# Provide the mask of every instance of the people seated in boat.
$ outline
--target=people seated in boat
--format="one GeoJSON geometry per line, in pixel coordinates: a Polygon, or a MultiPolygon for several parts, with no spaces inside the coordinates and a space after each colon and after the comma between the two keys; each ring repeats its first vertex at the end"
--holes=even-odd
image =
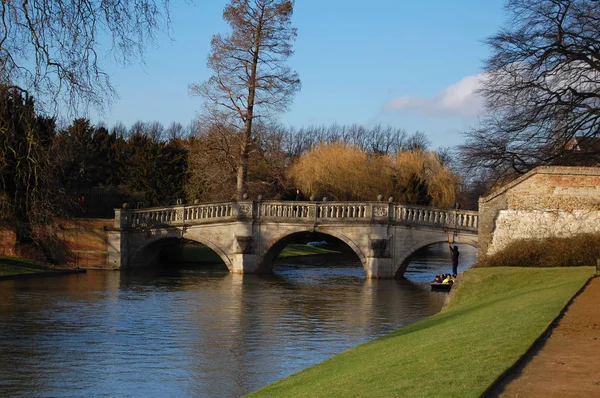
{"type": "Polygon", "coordinates": [[[445,278],[446,277],[442,274],[439,275],[438,275],[434,278],[433,282],[436,283],[442,283],[442,282],[445,278]]]}
{"type": "Polygon", "coordinates": [[[451,274],[446,274],[444,280],[441,282],[444,284],[450,284],[454,283],[455,279],[451,274]]]}

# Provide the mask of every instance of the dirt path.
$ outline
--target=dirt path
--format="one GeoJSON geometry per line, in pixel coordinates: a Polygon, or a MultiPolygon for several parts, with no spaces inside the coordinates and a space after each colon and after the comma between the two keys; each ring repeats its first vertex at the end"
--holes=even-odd
{"type": "Polygon", "coordinates": [[[493,392],[491,396],[514,397],[600,397],[600,278],[594,278],[580,295],[576,297],[559,323],[553,330],[549,338],[529,357],[524,365],[514,371],[503,385],[493,392]]]}

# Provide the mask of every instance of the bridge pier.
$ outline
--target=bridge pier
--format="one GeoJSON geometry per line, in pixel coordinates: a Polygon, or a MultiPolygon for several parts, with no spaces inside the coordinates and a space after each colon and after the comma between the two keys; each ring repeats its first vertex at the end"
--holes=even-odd
{"type": "Polygon", "coordinates": [[[365,270],[368,278],[383,279],[388,279],[393,277],[393,260],[390,255],[391,240],[393,240],[393,236],[386,239],[369,239],[369,254],[366,258],[365,270]]]}
{"type": "Polygon", "coordinates": [[[234,239],[231,267],[232,266],[231,272],[236,274],[257,273],[259,264],[255,246],[255,241],[252,236],[235,236],[234,239]]]}
{"type": "Polygon", "coordinates": [[[366,275],[368,279],[387,279],[395,277],[392,273],[393,265],[393,261],[391,258],[373,257],[367,257],[365,267],[366,275]]]}
{"type": "Polygon", "coordinates": [[[232,267],[231,272],[237,274],[251,274],[258,273],[258,256],[255,254],[249,254],[237,253],[232,255],[232,267]]]}

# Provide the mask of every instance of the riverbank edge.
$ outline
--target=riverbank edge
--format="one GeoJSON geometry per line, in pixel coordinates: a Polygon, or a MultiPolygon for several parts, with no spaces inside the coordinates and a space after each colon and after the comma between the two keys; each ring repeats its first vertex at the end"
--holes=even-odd
{"type": "Polygon", "coordinates": [[[18,264],[13,264],[12,268],[21,266],[27,269],[30,272],[13,273],[4,275],[0,275],[0,281],[5,280],[25,279],[61,276],[75,274],[85,273],[88,271],[83,268],[54,268],[45,264],[24,258],[16,257],[10,257],[0,256],[0,273],[3,267],[9,267],[11,263],[20,263],[18,264]]]}
{"type": "Polygon", "coordinates": [[[529,362],[533,356],[543,345],[547,339],[551,336],[552,332],[557,326],[577,297],[580,296],[593,279],[600,277],[597,275],[593,275],[582,286],[568,301],[559,313],[541,334],[521,356],[517,360],[513,365],[508,368],[481,394],[481,398],[492,398],[497,396],[495,392],[504,384],[509,376],[522,366],[529,362]]]}
{"type": "MultiPolygon", "coordinates": [[[[477,396],[483,396],[493,390],[493,387],[502,381],[519,363],[527,358],[527,354],[543,341],[560,320],[576,297],[581,293],[595,276],[590,271],[590,277],[583,279],[581,284],[575,292],[569,296],[565,298],[564,304],[557,310],[558,315],[550,319],[546,327],[532,343],[522,349],[518,359],[504,371],[484,390],[482,394],[477,396]]],[[[382,339],[387,339],[406,330],[411,330],[409,333],[415,333],[411,329],[417,324],[428,322],[433,318],[446,311],[451,299],[455,296],[458,286],[453,286],[452,290],[443,306],[443,309],[437,314],[416,323],[401,328],[377,339],[349,350],[325,361],[310,367],[251,393],[247,396],[273,396],[271,387],[278,385],[285,381],[295,377],[299,374],[304,373],[311,368],[318,367],[325,363],[332,361],[332,359],[343,356],[359,347],[363,349],[364,345],[370,347],[373,352],[376,348],[372,343],[382,339]]],[[[381,371],[380,374],[375,373],[371,373],[370,376],[373,380],[381,379],[383,375],[381,371]]],[[[292,391],[286,395],[284,391],[278,390],[277,394],[284,393],[280,396],[302,396],[293,393],[292,391]]],[[[393,391],[389,390],[387,395],[398,395],[398,390],[393,391]]],[[[345,384],[338,377],[333,384],[345,384]]],[[[362,396],[359,391],[354,390],[354,396],[362,396]]],[[[314,384],[318,385],[323,384],[323,380],[319,380],[314,384]]],[[[485,291],[485,286],[480,290],[485,291]]]]}
{"type": "Polygon", "coordinates": [[[88,272],[86,269],[78,268],[77,269],[61,270],[52,271],[36,272],[27,273],[19,274],[6,275],[0,276],[0,281],[3,280],[30,279],[48,277],[61,276],[75,274],[80,274],[88,272]]]}

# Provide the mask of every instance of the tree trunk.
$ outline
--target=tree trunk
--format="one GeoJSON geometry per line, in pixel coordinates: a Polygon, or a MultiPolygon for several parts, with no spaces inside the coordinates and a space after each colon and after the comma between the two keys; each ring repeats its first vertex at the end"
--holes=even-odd
{"type": "Polygon", "coordinates": [[[258,23],[251,67],[251,73],[249,79],[248,96],[246,116],[244,123],[244,129],[241,146],[241,150],[237,176],[237,200],[241,200],[245,192],[247,179],[249,153],[251,142],[252,133],[253,111],[255,101],[256,87],[257,71],[259,59],[260,45],[262,38],[262,27],[264,10],[262,10],[258,23]]]}
{"type": "Polygon", "coordinates": [[[239,200],[243,199],[243,196],[246,191],[246,185],[248,170],[249,148],[249,141],[251,129],[251,121],[247,119],[245,130],[242,139],[240,150],[240,157],[238,166],[237,177],[236,199],[239,200]]]}

